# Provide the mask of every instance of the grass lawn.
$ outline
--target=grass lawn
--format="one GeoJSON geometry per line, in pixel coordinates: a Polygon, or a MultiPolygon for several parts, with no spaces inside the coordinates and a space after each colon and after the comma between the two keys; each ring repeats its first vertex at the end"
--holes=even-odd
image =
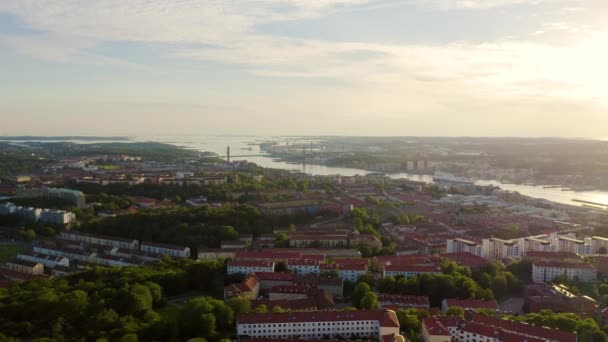
{"type": "Polygon", "coordinates": [[[10,258],[16,255],[25,249],[21,246],[17,245],[0,245],[0,262],[4,262],[10,258]]]}

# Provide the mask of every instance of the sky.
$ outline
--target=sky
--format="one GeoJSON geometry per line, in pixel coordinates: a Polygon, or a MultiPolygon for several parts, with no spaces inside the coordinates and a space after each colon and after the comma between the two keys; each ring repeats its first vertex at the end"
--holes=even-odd
{"type": "Polygon", "coordinates": [[[0,0],[0,131],[0,135],[192,135],[202,134],[456,136],[536,136],[608,138],[608,8],[605,0],[199,0],[0,0]]]}

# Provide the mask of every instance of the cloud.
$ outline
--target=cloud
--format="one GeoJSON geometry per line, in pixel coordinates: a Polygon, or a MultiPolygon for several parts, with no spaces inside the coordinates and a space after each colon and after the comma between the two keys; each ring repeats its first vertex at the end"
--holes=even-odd
{"type": "MultiPolygon", "coordinates": [[[[501,106],[527,113],[540,112],[551,103],[568,103],[562,108],[573,109],[577,103],[597,114],[597,107],[608,108],[605,80],[608,76],[604,61],[608,59],[608,34],[591,27],[576,32],[578,41],[566,45],[550,44],[542,40],[540,31],[563,31],[578,26],[567,17],[561,17],[540,27],[538,40],[502,39],[480,43],[459,42],[432,44],[363,43],[353,37],[349,40],[306,39],[256,33],[256,26],[264,23],[317,18],[338,11],[408,5],[418,5],[439,12],[453,9],[474,11],[513,5],[538,6],[547,5],[550,1],[500,0],[422,0],[388,1],[340,0],[208,1],[81,0],[61,1],[2,0],[0,10],[17,16],[30,28],[37,30],[37,34],[0,36],[0,43],[29,56],[60,62],[79,62],[156,70],[156,66],[142,66],[127,60],[106,57],[95,51],[104,42],[134,42],[162,46],[171,65],[181,65],[180,61],[221,63],[263,78],[284,78],[284,92],[270,91],[266,98],[254,99],[241,94],[242,107],[259,114],[272,113],[274,119],[283,113],[314,112],[326,114],[332,112],[349,113],[368,125],[370,113],[393,121],[394,115],[429,120],[438,116],[422,114],[423,119],[410,113],[446,113],[471,111],[477,120],[488,119],[484,112],[495,112],[508,116],[507,109],[495,109],[501,106]],[[298,88],[290,86],[289,80],[294,78],[321,80],[314,87],[298,88]]],[[[565,4],[578,3],[574,0],[557,0],[552,2],[559,9],[565,4]]],[[[177,105],[186,98],[160,99],[177,105]]],[[[152,105],[140,109],[144,114],[152,105]]]]}

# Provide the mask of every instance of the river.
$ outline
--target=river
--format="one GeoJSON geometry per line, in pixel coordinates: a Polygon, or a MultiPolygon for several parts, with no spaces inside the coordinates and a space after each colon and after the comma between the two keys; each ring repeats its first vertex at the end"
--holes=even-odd
{"type": "MultiPolygon", "coordinates": [[[[274,159],[262,152],[258,145],[252,144],[264,141],[273,140],[284,142],[289,139],[295,141],[295,137],[267,136],[240,136],[222,135],[200,136],[169,136],[159,135],[157,136],[140,136],[131,138],[131,141],[152,141],[170,144],[194,150],[213,152],[223,156],[226,155],[226,148],[230,145],[232,160],[246,160],[257,164],[263,167],[301,171],[308,174],[317,175],[327,175],[338,174],[346,176],[363,175],[373,172],[361,169],[337,167],[331,167],[322,165],[304,164],[293,164],[274,159]]],[[[608,191],[581,191],[563,190],[559,188],[545,188],[539,186],[508,184],[503,184],[495,180],[476,180],[477,185],[495,185],[505,190],[518,192],[523,195],[549,200],[558,203],[581,206],[580,202],[573,201],[574,199],[608,205],[608,191]]],[[[401,178],[428,183],[432,183],[432,176],[404,173],[386,174],[392,178],[401,178]]],[[[70,140],[75,143],[102,143],[107,141],[70,140]]]]}
{"type": "MultiPolygon", "coordinates": [[[[265,167],[300,171],[311,175],[327,175],[338,174],[346,176],[363,175],[373,172],[361,169],[338,167],[331,167],[322,165],[306,164],[294,164],[274,159],[262,152],[257,145],[247,145],[251,143],[271,140],[284,141],[289,138],[274,136],[151,136],[146,137],[139,137],[134,140],[143,141],[154,141],[172,144],[200,151],[207,151],[216,153],[220,155],[226,155],[226,147],[230,145],[232,160],[246,160],[265,167]]],[[[495,180],[476,180],[477,185],[495,185],[505,190],[514,191],[526,196],[544,199],[559,203],[579,206],[583,204],[572,200],[580,200],[608,205],[608,192],[602,191],[581,191],[563,190],[559,188],[544,188],[540,186],[509,184],[503,184],[495,180]]],[[[404,173],[392,173],[386,175],[392,178],[401,178],[428,183],[432,183],[432,176],[404,173]]]]}

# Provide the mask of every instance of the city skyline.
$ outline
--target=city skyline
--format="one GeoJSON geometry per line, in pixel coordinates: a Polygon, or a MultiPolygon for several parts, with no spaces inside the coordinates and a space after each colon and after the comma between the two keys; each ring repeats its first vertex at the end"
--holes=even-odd
{"type": "Polygon", "coordinates": [[[0,115],[11,120],[0,131],[4,135],[118,135],[229,134],[447,136],[540,136],[606,138],[608,99],[604,61],[608,59],[608,27],[601,21],[608,13],[608,3],[596,0],[531,0],[441,0],[377,1],[352,0],[236,2],[156,1],[6,1],[0,3],[0,66],[3,76],[0,80],[0,115]]]}

